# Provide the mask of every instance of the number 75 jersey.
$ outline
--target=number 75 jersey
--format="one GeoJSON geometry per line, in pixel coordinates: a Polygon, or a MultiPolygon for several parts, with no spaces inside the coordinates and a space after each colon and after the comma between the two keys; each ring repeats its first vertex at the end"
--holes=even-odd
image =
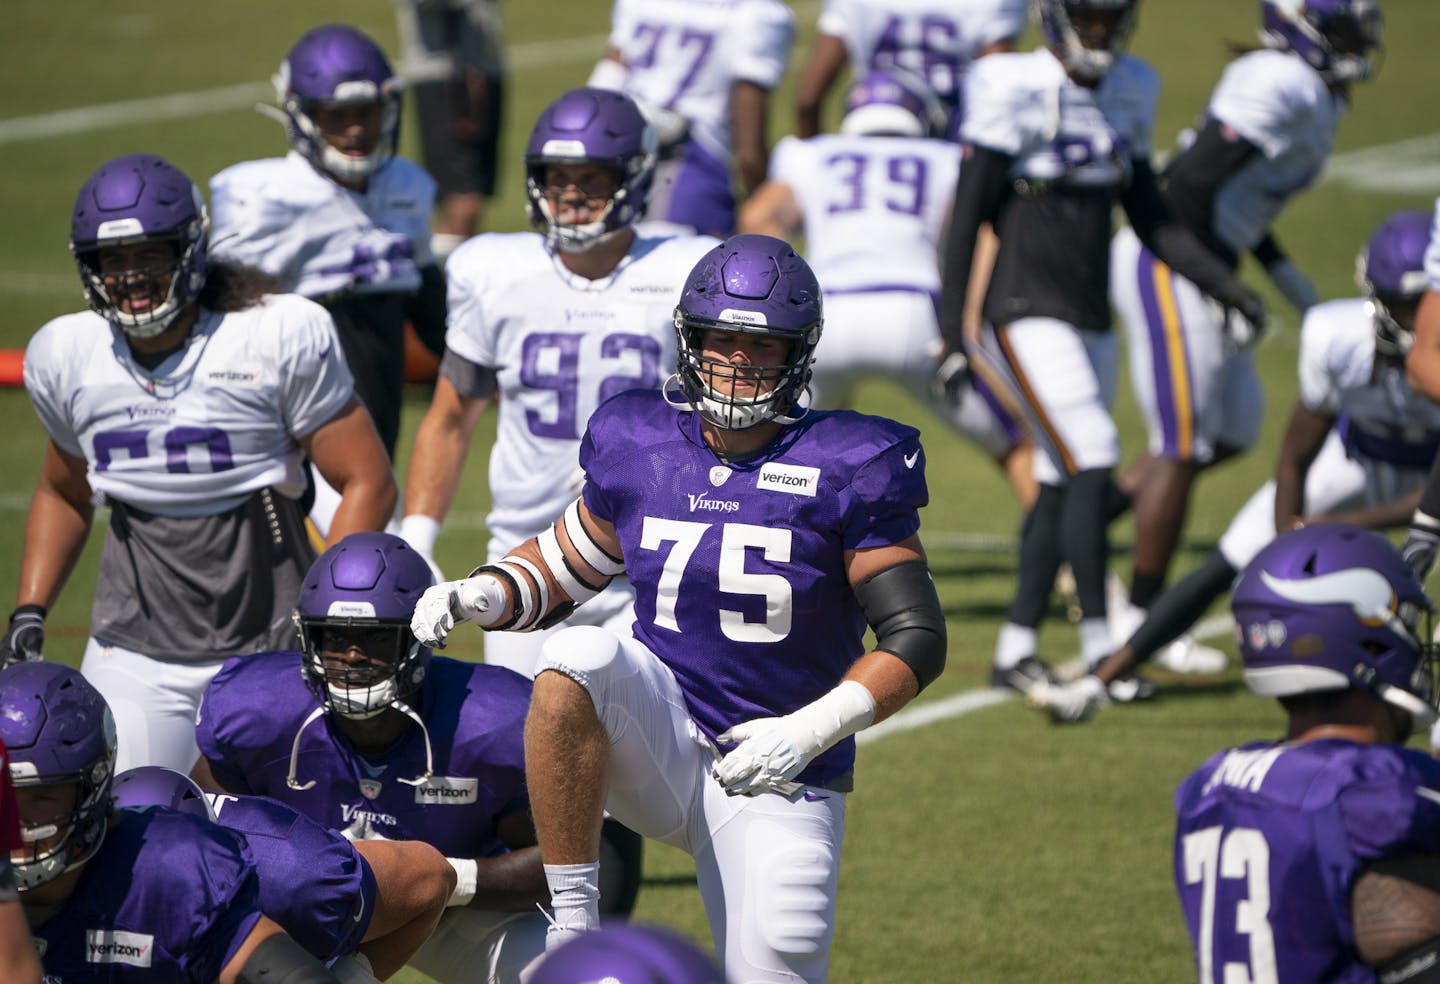
{"type": "Polygon", "coordinates": [[[1440,854],[1440,762],[1414,749],[1329,739],[1298,744],[1257,743],[1218,753],[1178,786],[1175,797],[1178,818],[1174,854],[1174,876],[1196,954],[1198,979],[1202,982],[1244,980],[1262,984],[1300,984],[1304,982],[1374,982],[1375,974],[1356,953],[1349,896],[1356,878],[1374,861],[1415,854],[1440,854]]]}

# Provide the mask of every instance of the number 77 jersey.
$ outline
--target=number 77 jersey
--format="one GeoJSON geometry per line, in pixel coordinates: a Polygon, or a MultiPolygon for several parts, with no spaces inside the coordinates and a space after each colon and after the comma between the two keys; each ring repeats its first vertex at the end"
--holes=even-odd
{"type": "Polygon", "coordinates": [[[1327,738],[1299,744],[1252,744],[1218,753],[1177,787],[1175,800],[1178,818],[1174,851],[1174,876],[1195,952],[1198,980],[1204,984],[1242,980],[1258,984],[1299,984],[1303,982],[1374,982],[1376,973],[1356,953],[1350,899],[1356,877],[1380,859],[1440,853],[1440,762],[1418,751],[1390,745],[1365,745],[1327,738]]]}
{"type": "MultiPolygon", "coordinates": [[[[742,462],[722,463],[701,439],[698,414],[668,405],[660,392],[632,392],[605,403],[592,418],[581,451],[586,506],[594,515],[613,524],[636,595],[634,635],[673,671],[695,722],[710,739],[739,722],[790,713],[832,689],[864,650],[865,618],[847,577],[845,552],[897,544],[918,532],[918,509],[928,501],[918,431],[886,419],[847,411],[812,411],[784,429],[768,448],[742,462]]],[[[848,738],[816,759],[797,779],[825,786],[851,771],[854,743],[848,738]]]]}

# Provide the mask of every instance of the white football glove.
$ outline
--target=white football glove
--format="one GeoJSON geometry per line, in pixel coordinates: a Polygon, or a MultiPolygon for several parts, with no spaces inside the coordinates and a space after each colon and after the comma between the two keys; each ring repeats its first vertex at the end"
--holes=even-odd
{"type": "Polygon", "coordinates": [[[1273,285],[1299,313],[1304,314],[1306,310],[1318,302],[1318,292],[1312,280],[1295,264],[1286,257],[1266,268],[1266,272],[1273,285]]]}
{"type": "Polygon", "coordinates": [[[1106,685],[1093,675],[1087,675],[1068,683],[1052,685],[1044,684],[1033,689],[1027,696],[1027,701],[1032,707],[1045,710],[1055,723],[1074,723],[1084,721],[1109,702],[1106,685]]]}
{"type": "Polygon", "coordinates": [[[733,726],[716,738],[720,744],[737,746],[714,765],[714,776],[730,795],[753,795],[767,791],[792,792],[795,788],[790,782],[820,753],[869,724],[875,714],[875,701],[867,688],[855,681],[843,681],[840,685],[815,701],[785,716],[756,719],[733,726]]]}
{"type": "Polygon", "coordinates": [[[432,647],[443,647],[450,631],[461,622],[473,622],[483,628],[498,624],[508,613],[506,594],[501,581],[492,574],[480,574],[475,577],[440,583],[425,590],[416,606],[411,621],[411,630],[420,644],[432,647]]]}

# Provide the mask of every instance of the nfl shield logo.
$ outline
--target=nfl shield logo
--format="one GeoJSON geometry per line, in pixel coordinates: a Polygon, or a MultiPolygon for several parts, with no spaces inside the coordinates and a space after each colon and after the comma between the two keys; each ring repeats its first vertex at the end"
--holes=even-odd
{"type": "Polygon", "coordinates": [[[718,465],[711,468],[709,475],[710,482],[714,487],[718,487],[724,484],[728,479],[733,471],[730,468],[722,465],[718,465]]]}
{"type": "Polygon", "coordinates": [[[358,781],[360,790],[367,799],[374,800],[379,794],[381,790],[381,784],[378,780],[362,779],[358,781]]]}

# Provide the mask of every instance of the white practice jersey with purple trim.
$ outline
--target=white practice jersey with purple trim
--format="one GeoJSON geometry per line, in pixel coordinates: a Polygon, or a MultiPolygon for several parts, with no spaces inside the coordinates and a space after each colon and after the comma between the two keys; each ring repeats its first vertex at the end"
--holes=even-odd
{"type": "Polygon", "coordinates": [[[421,286],[420,267],[432,264],[429,225],[435,198],[435,182],[420,165],[395,157],[372,175],[365,193],[350,191],[315,169],[303,156],[293,150],[284,157],[241,162],[218,173],[210,181],[213,224],[211,255],[250,266],[281,277],[290,291],[316,298],[343,292],[365,293],[414,292],[421,286]]]}
{"type": "Polygon", "coordinates": [[[770,178],[788,185],[803,211],[808,262],[824,290],[896,287],[938,292],[940,284],[937,256],[939,237],[950,208],[959,166],[960,148],[949,141],[895,137],[823,135],[806,140],[788,137],[777,143],[771,159],[770,178]]]}
{"type": "Polygon", "coordinates": [[[899,67],[922,77],[948,107],[959,101],[963,76],[980,51],[993,44],[1023,34],[1030,4],[1025,0],[825,0],[818,22],[819,33],[839,38],[845,45],[852,71],[858,76],[866,70],[899,67]]]}
{"type": "Polygon", "coordinates": [[[673,111],[690,120],[692,138],[721,163],[731,160],[730,95],[735,81],[750,82],[768,91],[778,86],[784,76],[794,39],[794,15],[788,6],[776,0],[615,0],[609,46],[620,52],[629,72],[622,90],[636,99],[673,111]]]}
{"type": "Polygon", "coordinates": [[[234,508],[259,488],[272,487],[294,499],[306,484],[297,437],[308,435],[333,418],[351,398],[354,383],[337,344],[333,321],[321,306],[294,295],[271,295],[253,308],[223,315],[203,310],[186,344],[151,372],[132,360],[126,340],[98,315],[86,312],[63,316],[45,324],[29,343],[24,360],[25,386],[38,415],[59,449],[87,460],[91,490],[149,512],[174,517],[214,515],[234,508]]]}
{"type": "Polygon", "coordinates": [[[1293,53],[1263,50],[1242,55],[1227,66],[1211,97],[1206,114],[1239,134],[1262,151],[1223,184],[1214,203],[1212,227],[1217,237],[1239,255],[1259,243],[1290,197],[1318,179],[1332,150],[1339,122],[1347,106],[1343,97],[1330,91],[1320,75],[1293,53]]]}
{"type": "Polygon", "coordinates": [[[496,370],[499,386],[497,434],[488,466],[493,505],[486,521],[495,544],[506,550],[546,529],[579,494],[581,477],[578,462],[580,440],[590,415],[603,400],[631,388],[655,389],[675,369],[676,351],[673,312],[686,278],[697,261],[717,243],[712,237],[638,238],[614,275],[594,282],[567,272],[538,234],[516,233],[479,235],[460,247],[447,262],[448,306],[447,348],[467,361],[496,370]]]}
{"type": "Polygon", "coordinates": [[[1430,241],[1425,254],[1425,269],[1428,289],[1432,291],[1440,291],[1440,199],[1437,199],[1435,217],[1432,226],[1430,241]]]}

